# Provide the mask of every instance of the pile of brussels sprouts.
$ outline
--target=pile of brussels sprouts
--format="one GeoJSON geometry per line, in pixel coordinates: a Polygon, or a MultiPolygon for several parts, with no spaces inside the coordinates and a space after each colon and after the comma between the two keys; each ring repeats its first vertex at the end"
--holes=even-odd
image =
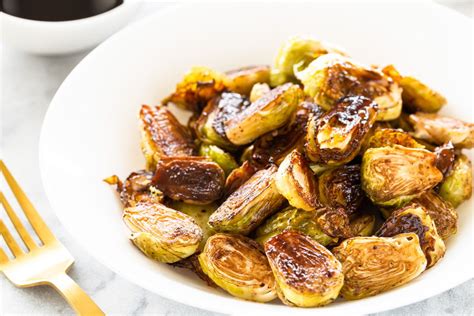
{"type": "Polygon", "coordinates": [[[273,67],[253,66],[222,73],[203,67],[194,67],[177,86],[175,91],[158,106],[143,105],[140,111],[141,147],[146,160],[146,169],[132,173],[123,183],[116,175],[105,180],[116,185],[124,208],[123,219],[132,232],[131,241],[145,254],[154,260],[190,269],[210,285],[222,288],[233,296],[257,302],[269,302],[278,297],[287,305],[305,307],[322,306],[340,297],[351,300],[371,296],[404,284],[415,278],[442,258],[446,249],[445,240],[456,233],[458,216],[455,209],[472,195],[471,161],[460,150],[474,147],[474,124],[437,114],[447,100],[415,78],[401,75],[392,65],[382,68],[360,64],[339,49],[313,39],[296,37],[289,40],[280,48],[273,67]],[[171,103],[192,113],[186,125],[181,124],[168,108],[171,103]]]}

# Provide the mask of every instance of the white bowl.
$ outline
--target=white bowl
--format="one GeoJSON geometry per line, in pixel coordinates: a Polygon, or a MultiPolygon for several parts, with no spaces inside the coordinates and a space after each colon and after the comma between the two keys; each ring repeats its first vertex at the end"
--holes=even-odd
{"type": "Polygon", "coordinates": [[[2,41],[24,51],[35,54],[48,55],[54,55],[67,54],[76,52],[91,48],[98,44],[121,28],[128,22],[136,11],[141,0],[125,0],[122,4],[110,10],[100,14],[86,18],[76,20],[64,21],[40,21],[21,18],[1,12],[0,18],[2,41]]]}
{"type": "Polygon", "coordinates": [[[317,4],[270,4],[196,5],[168,10],[129,27],[113,36],[84,59],[64,82],[54,98],[45,119],[40,142],[40,164],[44,187],[53,208],[64,225],[95,258],[123,277],[162,296],[187,304],[224,313],[287,315],[352,315],[370,313],[406,305],[443,292],[472,277],[473,199],[459,207],[459,233],[448,241],[446,257],[436,265],[408,284],[376,296],[356,301],[338,301],[323,308],[311,309],[290,308],[279,303],[261,304],[237,299],[220,290],[208,287],[191,273],[149,260],[127,240],[128,232],[121,219],[121,207],[116,194],[102,179],[112,174],[127,176],[130,172],[144,167],[144,160],[140,152],[137,116],[141,103],[156,104],[171,91],[189,68],[194,65],[204,65],[221,70],[252,64],[270,64],[279,45],[291,35],[309,35],[338,44],[357,59],[367,63],[396,64],[403,72],[413,74],[444,94],[451,102],[442,112],[472,121],[472,78],[469,65],[472,55],[469,19],[437,5],[412,3],[407,10],[407,4],[356,4],[352,2],[317,4]]]}

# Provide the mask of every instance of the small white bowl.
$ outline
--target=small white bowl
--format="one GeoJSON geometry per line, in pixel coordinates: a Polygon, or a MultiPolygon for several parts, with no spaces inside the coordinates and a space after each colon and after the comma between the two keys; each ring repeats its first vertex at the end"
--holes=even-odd
{"type": "Polygon", "coordinates": [[[76,20],[64,21],[40,21],[21,18],[1,12],[0,16],[1,34],[2,42],[29,53],[44,55],[55,55],[68,54],[84,50],[95,46],[120,29],[129,21],[138,8],[142,0],[125,0],[122,4],[110,10],[100,14],[86,18],[76,20]]]}

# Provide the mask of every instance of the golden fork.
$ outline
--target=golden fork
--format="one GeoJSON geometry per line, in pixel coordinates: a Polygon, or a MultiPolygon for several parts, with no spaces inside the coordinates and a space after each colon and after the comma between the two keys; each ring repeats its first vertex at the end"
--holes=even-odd
{"type": "Polygon", "coordinates": [[[0,247],[0,269],[12,283],[19,287],[30,287],[40,285],[49,285],[56,289],[79,315],[105,315],[89,296],[65,273],[72,266],[74,259],[64,246],[54,236],[2,161],[0,159],[0,169],[28,220],[40,239],[43,245],[36,244],[15,213],[2,192],[0,192],[0,201],[14,226],[29,251],[25,253],[8,230],[3,221],[0,218],[0,233],[15,259],[10,259],[0,247]]]}

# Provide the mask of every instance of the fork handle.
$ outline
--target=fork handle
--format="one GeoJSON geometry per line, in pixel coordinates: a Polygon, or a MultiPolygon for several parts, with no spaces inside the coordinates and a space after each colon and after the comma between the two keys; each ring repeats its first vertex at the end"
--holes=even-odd
{"type": "Polygon", "coordinates": [[[48,283],[60,293],[66,300],[75,311],[79,315],[105,315],[104,313],[78,284],[65,273],[61,273],[49,279],[48,283]]]}

